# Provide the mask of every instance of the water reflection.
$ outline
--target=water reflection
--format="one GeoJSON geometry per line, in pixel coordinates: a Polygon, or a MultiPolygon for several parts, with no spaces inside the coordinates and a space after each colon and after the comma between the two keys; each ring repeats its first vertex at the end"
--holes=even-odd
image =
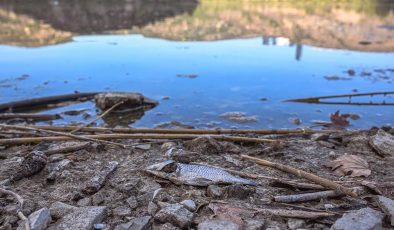
{"type": "Polygon", "coordinates": [[[19,37],[43,36],[48,33],[47,44],[59,43],[70,39],[70,33],[79,34],[125,33],[130,34],[138,33],[150,37],[155,37],[181,41],[186,40],[206,41],[239,38],[246,38],[263,36],[263,44],[267,43],[266,39],[272,37],[288,37],[296,49],[296,59],[300,60],[302,53],[302,44],[306,44],[319,47],[366,51],[394,51],[394,30],[392,29],[394,20],[394,2],[381,0],[351,1],[334,1],[329,0],[319,1],[239,1],[223,0],[219,1],[205,0],[167,0],[161,1],[131,0],[70,0],[64,1],[54,0],[50,1],[46,0],[27,1],[19,0],[5,0],[0,3],[0,39],[0,43],[25,46],[46,45],[42,38],[36,44],[25,42],[19,37]],[[43,27],[41,32],[31,33],[26,33],[26,29],[33,30],[32,22],[43,27]],[[5,25],[21,28],[10,35],[5,29],[5,25]],[[11,37],[15,38],[13,43],[11,37]]]}

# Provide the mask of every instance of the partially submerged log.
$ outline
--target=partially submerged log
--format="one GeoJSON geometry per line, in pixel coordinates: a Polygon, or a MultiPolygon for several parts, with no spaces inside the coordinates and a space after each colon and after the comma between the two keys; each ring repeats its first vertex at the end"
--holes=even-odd
{"type": "Polygon", "coordinates": [[[115,105],[119,104],[115,111],[119,111],[123,112],[139,110],[140,109],[144,110],[152,108],[158,105],[158,102],[146,97],[139,93],[117,92],[111,93],[102,93],[95,95],[94,100],[95,98],[96,106],[103,111],[107,111],[108,110],[115,105]]]}
{"type": "Polygon", "coordinates": [[[9,111],[16,112],[27,111],[35,109],[44,108],[51,108],[55,104],[66,102],[84,101],[93,99],[97,92],[92,92],[90,93],[77,93],[45,97],[29,99],[24,100],[16,101],[0,104],[0,112],[4,112],[9,111]]]}
{"type": "Polygon", "coordinates": [[[116,161],[112,161],[110,162],[109,162],[93,177],[88,181],[86,185],[82,190],[83,193],[88,194],[93,194],[99,191],[101,187],[103,187],[105,182],[107,178],[117,167],[119,163],[116,161]]]}
{"type": "Polygon", "coordinates": [[[1,120],[20,119],[36,121],[47,121],[59,119],[61,118],[61,116],[57,114],[46,114],[28,113],[0,113],[0,120],[1,120]]]}

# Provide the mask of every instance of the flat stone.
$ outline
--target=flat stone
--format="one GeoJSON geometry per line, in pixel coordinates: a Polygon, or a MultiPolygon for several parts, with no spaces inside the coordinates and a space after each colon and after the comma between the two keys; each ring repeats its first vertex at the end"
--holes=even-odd
{"type": "Polygon", "coordinates": [[[345,214],[340,218],[332,225],[331,230],[378,230],[382,229],[382,220],[384,216],[381,212],[374,210],[370,208],[364,208],[359,210],[353,211],[345,214]]]}
{"type": "Polygon", "coordinates": [[[153,226],[152,230],[180,230],[180,228],[175,226],[170,223],[165,223],[165,224],[153,226]]]}
{"type": "Polygon", "coordinates": [[[138,207],[138,203],[136,197],[134,196],[130,196],[126,201],[131,209],[134,209],[138,207]]]}
{"type": "Polygon", "coordinates": [[[148,213],[152,215],[156,214],[156,212],[157,212],[159,208],[157,204],[151,201],[151,202],[148,203],[148,213]]]}
{"type": "Polygon", "coordinates": [[[207,188],[207,195],[210,197],[215,198],[219,198],[223,196],[224,191],[220,186],[216,185],[209,185],[207,188]]]}
{"type": "Polygon", "coordinates": [[[64,216],[74,210],[78,208],[77,207],[69,205],[65,203],[61,202],[53,202],[49,209],[51,216],[56,219],[58,219],[64,216]]]}
{"type": "Polygon", "coordinates": [[[198,224],[198,230],[239,230],[240,228],[238,225],[228,220],[210,219],[212,220],[207,220],[198,224]]]}
{"type": "Polygon", "coordinates": [[[190,224],[193,218],[194,214],[188,210],[182,205],[178,204],[172,204],[163,208],[158,212],[156,214],[154,218],[159,221],[165,223],[169,222],[169,223],[173,224],[182,228],[187,228],[190,224]]]}
{"type": "Polygon", "coordinates": [[[77,205],[80,207],[88,206],[92,205],[92,202],[90,197],[86,197],[82,199],[77,202],[77,205]]]}
{"type": "Polygon", "coordinates": [[[182,205],[187,209],[192,212],[194,212],[196,209],[196,205],[194,201],[189,199],[185,200],[184,200],[181,202],[179,203],[182,205]]]}
{"type": "Polygon", "coordinates": [[[245,199],[251,196],[255,191],[255,190],[246,186],[239,184],[233,184],[235,185],[230,185],[225,188],[225,197],[228,198],[232,198],[245,199]]]}
{"type": "Polygon", "coordinates": [[[130,221],[127,223],[122,224],[118,225],[113,229],[115,230],[145,230],[149,229],[150,224],[150,220],[153,218],[150,216],[145,216],[141,217],[135,218],[130,221]]]}
{"type": "MultiPolygon", "coordinates": [[[[29,215],[28,218],[30,225],[30,229],[33,230],[42,230],[46,229],[51,220],[50,210],[47,208],[43,208],[41,209],[36,211],[29,215]]],[[[24,230],[25,228],[24,222],[19,225],[18,230],[24,230]]]]}
{"type": "Polygon", "coordinates": [[[73,210],[73,211],[62,218],[55,224],[55,229],[70,230],[78,229],[81,230],[91,230],[94,224],[101,223],[105,219],[106,215],[106,206],[91,206],[87,207],[81,207],[73,210]]]}
{"type": "Polygon", "coordinates": [[[325,141],[329,139],[329,135],[328,134],[320,133],[315,133],[311,135],[310,139],[314,141],[325,141]]]}
{"type": "Polygon", "coordinates": [[[293,230],[298,229],[304,227],[305,223],[305,220],[301,219],[291,218],[289,218],[287,224],[289,228],[289,229],[293,230]]]}
{"type": "Polygon", "coordinates": [[[115,216],[127,216],[131,215],[131,209],[127,206],[118,206],[120,207],[116,207],[113,211],[112,214],[115,216]]]}
{"type": "Polygon", "coordinates": [[[369,142],[372,147],[381,155],[391,157],[389,156],[394,156],[394,136],[388,133],[381,129],[379,129],[377,133],[373,136],[371,137],[369,142]]]}
{"type": "Polygon", "coordinates": [[[391,226],[394,226],[394,202],[393,200],[383,196],[378,196],[378,204],[379,206],[390,219],[391,226]]]}
{"type": "Polygon", "coordinates": [[[151,144],[139,144],[141,145],[136,145],[135,148],[138,149],[145,150],[149,150],[151,148],[151,144]]]}
{"type": "Polygon", "coordinates": [[[247,230],[264,230],[265,228],[265,221],[263,219],[259,220],[251,219],[247,219],[249,220],[245,220],[245,225],[244,229],[247,230]]]}

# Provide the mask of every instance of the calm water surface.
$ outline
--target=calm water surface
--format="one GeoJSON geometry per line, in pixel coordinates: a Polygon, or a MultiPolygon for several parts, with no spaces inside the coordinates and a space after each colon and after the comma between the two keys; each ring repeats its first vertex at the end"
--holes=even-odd
{"type": "MultiPolygon", "coordinates": [[[[128,91],[139,92],[160,102],[159,106],[145,113],[143,117],[134,123],[127,119],[123,122],[138,127],[153,127],[158,124],[175,120],[200,128],[213,127],[274,128],[297,127],[290,119],[300,118],[303,126],[311,126],[313,120],[329,120],[329,114],[339,110],[344,113],[358,113],[362,118],[352,122],[352,129],[394,124],[394,106],[366,106],[306,104],[284,102],[285,99],[361,92],[394,91],[394,4],[389,1],[346,1],[335,3],[331,1],[233,1],[227,0],[175,1],[87,1],[48,1],[38,0],[27,3],[23,1],[0,1],[0,102],[80,91],[128,91]],[[221,113],[238,111],[257,118],[257,122],[239,124],[220,117],[221,113]],[[348,69],[356,73],[352,76],[348,74],[348,69]]],[[[94,104],[89,102],[49,111],[56,112],[79,108],[94,110],[94,104]]],[[[394,98],[386,97],[365,97],[356,100],[366,102],[394,102],[394,98]]],[[[80,120],[80,117],[65,116],[65,120],[57,121],[61,124],[80,120]]]]}

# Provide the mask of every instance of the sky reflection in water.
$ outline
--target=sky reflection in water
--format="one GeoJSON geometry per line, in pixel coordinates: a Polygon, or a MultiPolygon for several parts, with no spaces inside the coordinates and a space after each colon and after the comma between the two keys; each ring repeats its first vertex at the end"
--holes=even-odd
{"type": "MultiPolygon", "coordinates": [[[[154,109],[147,112],[143,118],[132,125],[140,127],[152,127],[159,123],[176,120],[198,127],[234,127],[273,128],[298,127],[288,120],[299,116],[304,125],[311,125],[311,120],[328,120],[329,114],[339,110],[345,113],[356,113],[361,116],[361,120],[353,121],[353,128],[364,128],[394,123],[393,117],[394,107],[321,105],[289,103],[283,101],[291,98],[350,93],[354,90],[361,92],[393,91],[394,69],[394,48],[387,38],[394,35],[390,31],[380,35],[378,30],[377,38],[384,38],[381,46],[374,44],[370,46],[357,44],[352,47],[336,47],[338,43],[311,39],[297,40],[289,34],[290,39],[283,37],[253,35],[243,36],[235,34],[231,39],[193,39],[198,41],[180,41],[171,37],[161,36],[167,39],[145,37],[159,37],[150,33],[150,27],[155,27],[155,23],[133,29],[133,33],[140,33],[146,35],[93,35],[83,36],[73,33],[71,41],[55,45],[30,48],[5,45],[0,46],[0,97],[1,102],[26,98],[67,93],[75,91],[135,91],[160,101],[160,105],[154,109]],[[231,111],[240,111],[257,118],[259,122],[240,124],[223,119],[218,115],[231,111]],[[19,81],[13,79],[24,74],[30,75],[26,80],[19,81]],[[324,76],[337,76],[346,80],[327,80],[324,76]],[[356,76],[350,76],[345,72],[349,69],[355,70],[356,76]],[[197,74],[196,78],[180,77],[180,75],[197,74]],[[363,72],[373,74],[370,76],[360,76],[363,72]],[[359,50],[364,47],[377,50],[359,50]],[[161,100],[165,96],[169,96],[170,100],[161,100]],[[380,48],[385,48],[387,52],[381,52],[380,48]],[[376,70],[385,70],[384,74],[376,70]],[[262,102],[260,98],[268,98],[262,102]]],[[[374,101],[394,101],[391,97],[381,98],[375,97],[374,101]]],[[[164,25],[172,25],[173,17],[164,20],[164,25]]],[[[86,103],[80,106],[93,108],[93,104],[86,103]]],[[[69,118],[59,123],[69,122],[69,118]]],[[[187,16],[182,14],[174,18],[187,16]]],[[[368,97],[363,101],[369,101],[368,97]]]]}

